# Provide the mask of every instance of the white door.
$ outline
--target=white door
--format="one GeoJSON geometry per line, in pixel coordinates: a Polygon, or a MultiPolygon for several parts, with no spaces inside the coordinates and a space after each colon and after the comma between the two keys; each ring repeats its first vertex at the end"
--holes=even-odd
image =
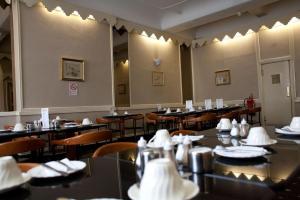
{"type": "Polygon", "coordinates": [[[265,121],[266,125],[284,125],[289,124],[292,116],[291,94],[290,89],[290,70],[289,61],[283,61],[279,62],[270,63],[262,65],[263,87],[263,93],[265,121]]]}

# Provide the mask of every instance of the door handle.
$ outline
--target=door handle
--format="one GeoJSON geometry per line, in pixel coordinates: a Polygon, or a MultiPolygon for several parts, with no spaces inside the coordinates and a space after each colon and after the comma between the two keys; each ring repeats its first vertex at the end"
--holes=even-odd
{"type": "Polygon", "coordinates": [[[290,86],[287,86],[286,89],[286,96],[289,97],[290,97],[290,86]]]}

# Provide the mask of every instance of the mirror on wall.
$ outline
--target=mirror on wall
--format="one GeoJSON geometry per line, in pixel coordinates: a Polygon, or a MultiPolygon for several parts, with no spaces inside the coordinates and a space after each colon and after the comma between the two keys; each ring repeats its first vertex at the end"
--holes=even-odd
{"type": "Polygon", "coordinates": [[[15,110],[14,91],[13,64],[12,59],[13,55],[12,50],[12,34],[11,28],[12,20],[11,11],[10,7],[0,7],[0,112],[6,112],[15,110]]]}
{"type": "Polygon", "coordinates": [[[113,47],[114,69],[114,74],[115,102],[115,106],[118,107],[129,107],[130,105],[130,97],[129,76],[129,71],[128,50],[128,33],[126,29],[122,28],[119,29],[113,28],[113,47]]]}

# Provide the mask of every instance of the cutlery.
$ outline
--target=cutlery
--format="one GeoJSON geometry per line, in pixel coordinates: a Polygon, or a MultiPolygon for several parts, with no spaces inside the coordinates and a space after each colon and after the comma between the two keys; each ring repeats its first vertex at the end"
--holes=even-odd
{"type": "Polygon", "coordinates": [[[42,166],[53,171],[58,173],[62,175],[63,176],[67,176],[70,175],[66,172],[59,170],[56,169],[46,164],[41,164],[42,166]]]}
{"type": "Polygon", "coordinates": [[[77,170],[71,167],[59,160],[57,162],[62,165],[66,167],[67,169],[67,171],[75,171],[77,170]]]}

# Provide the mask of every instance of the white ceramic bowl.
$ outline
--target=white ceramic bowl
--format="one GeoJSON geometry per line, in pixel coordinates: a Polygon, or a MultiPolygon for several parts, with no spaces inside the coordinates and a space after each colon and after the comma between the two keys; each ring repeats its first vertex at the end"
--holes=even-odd
{"type": "Polygon", "coordinates": [[[0,157],[0,190],[6,190],[6,189],[20,185],[28,181],[31,178],[26,174],[22,174],[19,168],[18,167],[16,162],[13,157],[9,156],[4,156],[6,157],[0,157]]]}
{"type": "Polygon", "coordinates": [[[25,130],[23,124],[22,123],[18,123],[16,124],[15,125],[13,131],[19,132],[20,131],[24,131],[25,130]]]}
{"type": "Polygon", "coordinates": [[[217,126],[217,129],[224,130],[230,130],[232,127],[232,123],[231,125],[230,119],[226,118],[221,118],[221,119],[217,126]]]}
{"type": "MultiPolygon", "coordinates": [[[[168,131],[169,130],[163,129],[159,130],[158,130],[155,135],[153,139],[154,146],[159,147],[163,147],[165,144],[166,143],[171,141],[171,138],[168,131]]],[[[150,141],[151,143],[151,140],[150,141]]]]}
{"type": "Polygon", "coordinates": [[[91,123],[92,122],[88,119],[90,118],[84,118],[82,122],[82,125],[90,125],[91,123]]]}
{"type": "Polygon", "coordinates": [[[156,159],[151,161],[147,163],[143,177],[140,184],[140,188],[135,187],[135,185],[130,188],[128,192],[130,198],[137,200],[179,200],[190,199],[194,196],[199,192],[199,187],[190,181],[182,179],[178,173],[174,163],[169,159],[163,158],[161,159],[156,159]]]}
{"type": "Polygon", "coordinates": [[[291,122],[290,125],[290,129],[293,130],[300,131],[300,117],[293,117],[291,122]]]}
{"type": "Polygon", "coordinates": [[[249,134],[246,141],[247,141],[247,145],[264,145],[270,143],[270,138],[266,131],[263,127],[254,127],[250,129],[249,134]]]}

